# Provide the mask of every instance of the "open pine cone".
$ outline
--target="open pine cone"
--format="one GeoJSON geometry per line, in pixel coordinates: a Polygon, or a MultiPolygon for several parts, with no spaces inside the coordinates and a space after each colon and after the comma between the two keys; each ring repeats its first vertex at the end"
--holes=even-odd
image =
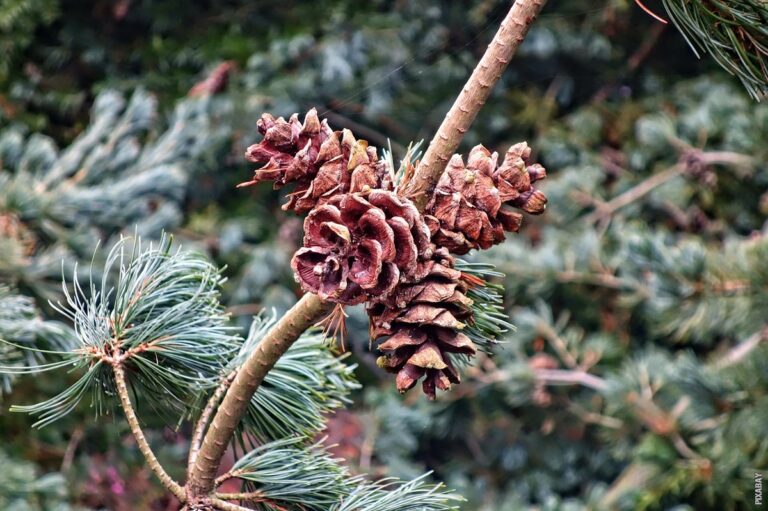
{"type": "MultiPolygon", "coordinates": [[[[309,213],[304,222],[303,246],[295,253],[290,265],[303,289],[342,306],[367,302],[371,338],[380,341],[380,366],[395,374],[398,391],[405,392],[421,380],[424,393],[434,400],[437,389],[446,390],[461,380],[454,364],[456,357],[472,357],[478,348],[462,330],[469,325],[478,338],[491,343],[502,331],[493,319],[475,320],[472,295],[479,315],[498,307],[498,300],[473,292],[474,286],[487,284],[475,274],[458,271],[451,253],[462,254],[474,248],[488,248],[503,241],[505,231],[518,231],[523,215],[504,206],[512,206],[534,215],[544,212],[547,197],[531,185],[547,175],[542,165],[529,163],[531,151],[525,142],[510,147],[501,165],[497,167],[498,155],[479,145],[470,152],[466,166],[460,154],[453,157],[440,179],[423,215],[408,198],[398,196],[394,188],[392,170],[364,140],[356,140],[349,130],[335,131],[311,109],[301,123],[296,113],[287,120],[264,113],[256,125],[264,140],[247,148],[246,159],[266,165],[254,171],[254,178],[241,186],[272,180],[276,189],[292,183],[295,187],[283,209],[309,213]]],[[[406,169],[403,179],[407,180],[411,174],[406,169]]]]}
{"type": "Polygon", "coordinates": [[[311,211],[304,223],[304,246],[296,252],[291,263],[297,279],[305,290],[316,294],[322,298],[343,304],[355,304],[387,297],[401,280],[410,282],[418,277],[418,272],[425,264],[418,264],[432,256],[428,229],[422,217],[411,202],[385,190],[374,190],[367,194],[353,193],[335,196],[311,211]]]}
{"type": "Polygon", "coordinates": [[[506,209],[503,205],[510,205],[532,214],[542,214],[546,206],[546,196],[531,184],[546,177],[546,171],[541,165],[528,163],[531,151],[528,145],[524,142],[513,145],[507,152],[503,163],[497,167],[498,153],[492,153],[481,144],[473,148],[465,166],[461,155],[454,155],[437,185],[433,196],[427,206],[425,218],[430,228],[433,242],[453,253],[464,254],[474,248],[486,249],[504,241],[504,231],[518,232],[522,219],[522,214],[506,209]]]}
{"type": "Polygon", "coordinates": [[[277,189],[293,182],[297,186],[282,209],[306,212],[340,194],[392,188],[391,176],[384,162],[377,159],[376,149],[363,140],[356,140],[349,130],[333,131],[325,120],[320,121],[316,110],[312,109],[306,115],[303,123],[299,122],[297,114],[292,115],[288,121],[281,117],[276,119],[266,112],[257,123],[258,131],[265,136],[262,141],[247,148],[246,159],[256,163],[267,163],[264,167],[255,170],[253,179],[242,186],[273,180],[277,189]]]}
{"type": "Polygon", "coordinates": [[[368,312],[372,339],[388,336],[378,347],[385,355],[379,359],[379,365],[389,371],[397,374],[396,385],[400,392],[409,391],[421,378],[423,391],[431,399],[435,398],[436,389],[449,390],[451,385],[460,383],[459,374],[449,358],[450,353],[472,356],[476,353],[476,347],[467,335],[460,333],[472,315],[472,300],[465,295],[467,288],[460,271],[453,269],[454,261],[445,248],[436,250],[431,259],[419,265],[421,277],[417,282],[399,284],[386,300],[369,303],[368,312]]]}

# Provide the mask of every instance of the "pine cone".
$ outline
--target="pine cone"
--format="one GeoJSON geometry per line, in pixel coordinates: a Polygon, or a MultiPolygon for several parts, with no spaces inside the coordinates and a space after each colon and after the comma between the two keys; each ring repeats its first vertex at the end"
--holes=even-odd
{"type": "Polygon", "coordinates": [[[418,279],[433,251],[429,242],[429,231],[420,214],[411,202],[385,190],[374,190],[367,194],[353,193],[335,196],[309,213],[304,224],[304,247],[298,250],[291,261],[297,280],[305,290],[316,294],[322,298],[343,304],[355,304],[387,297],[399,282],[418,279]]]}
{"type": "Polygon", "coordinates": [[[391,177],[384,161],[378,160],[376,149],[363,140],[356,140],[349,130],[332,131],[325,119],[320,122],[316,109],[311,109],[306,115],[303,123],[299,122],[297,113],[286,122],[282,117],[276,119],[269,114],[263,114],[256,126],[264,138],[260,143],[251,145],[246,152],[246,159],[258,163],[267,163],[264,167],[256,170],[253,179],[242,186],[268,181],[275,181],[275,189],[294,182],[296,187],[283,209],[303,213],[327,202],[337,194],[364,192],[373,189],[392,189],[391,177]]]}
{"type": "Polygon", "coordinates": [[[436,389],[449,390],[451,385],[460,383],[459,374],[449,358],[448,353],[471,355],[476,354],[476,347],[468,336],[460,332],[472,316],[472,300],[465,295],[467,288],[460,271],[453,269],[454,261],[445,248],[436,249],[431,259],[419,265],[419,271],[423,276],[416,282],[399,284],[386,300],[368,304],[372,340],[388,335],[390,337],[377,347],[386,354],[379,359],[379,365],[389,371],[397,374],[396,383],[398,391],[405,392],[423,378],[422,387],[425,394],[431,399],[435,398],[436,389]]]}
{"type": "Polygon", "coordinates": [[[461,155],[454,155],[437,185],[433,196],[427,206],[425,218],[430,228],[433,241],[439,246],[447,247],[451,253],[464,254],[475,247],[485,249],[504,241],[504,231],[518,232],[523,215],[502,207],[507,204],[532,214],[541,214],[546,206],[546,196],[540,191],[533,187],[532,183],[547,176],[545,170],[540,164],[528,164],[531,150],[525,142],[513,146],[507,152],[503,163],[497,167],[498,153],[491,153],[482,144],[473,148],[465,166],[461,155]]]}

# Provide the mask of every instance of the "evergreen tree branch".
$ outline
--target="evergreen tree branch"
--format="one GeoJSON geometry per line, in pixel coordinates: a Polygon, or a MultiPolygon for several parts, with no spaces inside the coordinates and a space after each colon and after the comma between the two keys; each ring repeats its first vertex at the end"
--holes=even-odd
{"type": "Polygon", "coordinates": [[[663,0],[663,4],[672,21],[698,57],[700,52],[707,53],[724,69],[739,79],[752,97],[759,101],[768,93],[768,3],[764,0],[746,0],[716,1],[694,0],[663,0]]]}
{"type": "Polygon", "coordinates": [[[193,467],[203,440],[205,432],[215,408],[221,400],[234,379],[236,372],[233,372],[226,377],[211,396],[197,421],[193,435],[191,440],[188,461],[188,467],[193,467]]]}
{"type": "Polygon", "coordinates": [[[130,428],[139,448],[145,459],[149,467],[155,474],[166,488],[181,501],[185,503],[186,495],[184,488],[182,487],[168,475],[156,457],[145,436],[142,430],[130,399],[125,377],[124,369],[120,360],[115,360],[112,364],[116,387],[120,402],[130,428]]]}
{"type": "Polygon", "coordinates": [[[580,385],[598,391],[602,391],[606,390],[608,384],[605,379],[599,377],[591,374],[585,371],[577,370],[541,369],[536,369],[535,376],[537,381],[550,385],[580,385]]]}
{"type": "Polygon", "coordinates": [[[216,493],[214,496],[217,498],[224,500],[248,500],[252,501],[257,500],[264,500],[264,494],[259,491],[252,491],[254,492],[238,493],[216,493]]]}
{"type": "MultiPolygon", "coordinates": [[[[213,419],[190,471],[187,489],[191,496],[198,498],[208,495],[213,491],[215,478],[225,451],[252,397],[268,372],[305,330],[315,324],[331,307],[314,295],[306,294],[274,327],[244,363],[226,394],[213,419]]],[[[442,174],[449,159],[456,150],[460,142],[527,33],[530,26],[543,7],[545,0],[517,0],[512,7],[482,58],[442,123],[409,184],[408,194],[420,210],[426,205],[429,192],[442,174]]]]}
{"type": "Polygon", "coordinates": [[[742,361],[756,348],[762,343],[768,340],[768,326],[766,326],[732,348],[721,358],[716,362],[716,368],[721,369],[738,364],[742,361]]]}
{"type": "Polygon", "coordinates": [[[462,139],[482,107],[527,33],[531,25],[547,0],[516,0],[489,46],[440,126],[419,164],[406,192],[407,196],[420,208],[426,204],[432,190],[442,174],[449,160],[457,150],[462,139]]]}
{"type": "Polygon", "coordinates": [[[652,175],[640,183],[606,203],[598,205],[595,211],[584,218],[585,222],[590,223],[610,217],[617,211],[641,198],[663,184],[680,175],[684,172],[684,166],[676,164],[660,172],[652,175]]]}
{"type": "Polygon", "coordinates": [[[227,502],[223,500],[216,498],[212,498],[208,500],[215,508],[221,511],[252,511],[251,509],[227,502]]]}
{"type": "Polygon", "coordinates": [[[268,333],[242,365],[212,420],[194,464],[190,470],[190,476],[187,486],[190,493],[195,496],[205,496],[213,490],[214,482],[221,460],[241,418],[248,408],[251,398],[274,365],[306,329],[314,325],[321,316],[329,311],[331,304],[323,301],[315,295],[306,294],[268,333]]]}
{"type": "Polygon", "coordinates": [[[596,210],[584,218],[585,222],[589,223],[610,217],[618,210],[638,200],[665,183],[678,176],[685,174],[693,165],[702,165],[706,166],[720,164],[748,167],[753,163],[751,157],[737,153],[724,151],[716,151],[704,152],[700,150],[687,147],[681,147],[681,161],[659,173],[653,174],[643,181],[609,201],[598,205],[596,210]]]}

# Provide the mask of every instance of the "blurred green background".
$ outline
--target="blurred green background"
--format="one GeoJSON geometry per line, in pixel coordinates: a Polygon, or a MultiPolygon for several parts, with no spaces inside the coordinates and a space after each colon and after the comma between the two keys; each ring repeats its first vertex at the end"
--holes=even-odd
{"type": "MultiPolygon", "coordinates": [[[[753,505],[753,474],[768,467],[768,283],[766,227],[768,212],[768,107],[751,99],[738,82],[706,58],[699,61],[674,27],[656,22],[629,0],[551,0],[462,144],[464,153],[478,142],[499,151],[527,139],[549,174],[542,186],[551,203],[544,216],[525,219],[521,233],[474,259],[493,262],[505,275],[506,305],[516,329],[491,357],[481,358],[455,390],[431,404],[415,393],[399,396],[369,350],[365,313],[351,309],[349,346],[362,386],[350,408],[329,418],[328,440],[356,472],[413,477],[426,471],[467,497],[467,510],[558,510],[613,509],[738,510],[753,505]],[[572,379],[552,382],[553,370],[572,379]],[[583,385],[585,372],[597,378],[583,385]]],[[[429,140],[510,6],[497,0],[281,1],[1,0],[0,5],[0,331],[33,338],[55,333],[57,317],[48,301],[60,299],[61,271],[87,273],[96,245],[108,246],[122,234],[152,237],[171,230],[178,244],[202,250],[226,270],[225,302],[243,328],[262,307],[285,311],[300,295],[288,262],[301,240],[301,221],[279,210],[283,194],[264,186],[235,189],[252,174],[241,154],[257,138],[255,123],[262,111],[285,116],[316,107],[335,129],[345,128],[401,159],[410,141],[429,140]]],[[[93,422],[87,403],[56,426],[30,431],[31,418],[7,412],[9,403],[27,403],[52,395],[65,384],[53,376],[6,382],[0,417],[0,508],[12,510],[86,509],[151,510],[176,509],[144,466],[122,419],[93,422]]],[[[189,431],[158,427],[149,438],[181,476],[189,431]]],[[[646,3],[662,14],[661,2],[646,3]]]]}

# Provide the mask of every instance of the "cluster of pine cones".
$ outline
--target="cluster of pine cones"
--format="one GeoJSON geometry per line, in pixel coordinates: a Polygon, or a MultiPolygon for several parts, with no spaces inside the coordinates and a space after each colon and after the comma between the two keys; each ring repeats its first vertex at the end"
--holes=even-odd
{"type": "Polygon", "coordinates": [[[290,184],[295,185],[283,209],[305,214],[303,247],[293,256],[292,269],[304,290],[341,305],[366,303],[372,339],[381,340],[379,365],[396,374],[396,386],[403,393],[420,381],[427,396],[434,399],[437,389],[446,390],[460,381],[451,354],[474,355],[478,348],[462,330],[473,322],[472,300],[466,295],[471,286],[479,284],[455,268],[454,254],[464,254],[473,249],[485,249],[504,240],[504,231],[517,232],[523,215],[508,208],[513,207],[532,214],[543,213],[547,197],[532,184],[546,176],[543,166],[529,163],[530,149],[525,142],[512,146],[498,165],[498,155],[479,145],[471,151],[466,165],[460,155],[454,155],[422,214],[408,198],[396,194],[394,171],[365,140],[357,140],[349,130],[335,131],[311,109],[301,123],[296,113],[288,120],[264,114],[256,125],[264,139],[246,149],[246,159],[263,165],[245,185],[272,180],[276,189],[290,184]]]}

